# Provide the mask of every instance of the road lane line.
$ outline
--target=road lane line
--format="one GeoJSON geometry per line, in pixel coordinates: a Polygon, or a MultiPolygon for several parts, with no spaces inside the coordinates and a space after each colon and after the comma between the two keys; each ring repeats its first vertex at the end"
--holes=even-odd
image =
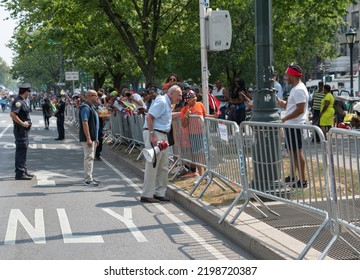
{"type": "MultiPolygon", "coordinates": [[[[209,244],[193,230],[165,208],[162,205],[158,204],[154,204],[157,208],[171,220],[175,223],[185,232],[189,235],[195,240],[205,249],[216,258],[220,260],[227,260],[227,258],[213,246],[209,244]]],[[[131,187],[135,188],[138,193],[141,193],[141,189],[130,179],[127,177],[114,166],[102,157],[102,161],[106,164],[116,173],[126,181],[131,187]]]]}

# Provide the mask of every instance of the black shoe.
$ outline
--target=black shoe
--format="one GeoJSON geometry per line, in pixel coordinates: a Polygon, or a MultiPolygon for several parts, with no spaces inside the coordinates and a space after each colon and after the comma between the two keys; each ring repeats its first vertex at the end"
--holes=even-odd
{"type": "Polygon", "coordinates": [[[291,186],[294,188],[304,188],[302,189],[308,188],[308,182],[306,181],[305,180],[302,184],[300,180],[299,180],[294,184],[291,186]]]}
{"type": "Polygon", "coordinates": [[[163,197],[158,196],[155,195],[153,196],[155,200],[156,199],[160,201],[170,201],[170,198],[165,196],[163,197]]]}
{"type": "Polygon", "coordinates": [[[140,202],[149,203],[159,203],[159,200],[154,198],[142,197],[141,196],[140,202]]]}
{"type": "Polygon", "coordinates": [[[25,173],[26,176],[33,178],[35,175],[30,173],[25,173]]]}
{"type": "Polygon", "coordinates": [[[15,180],[30,180],[33,178],[26,175],[23,175],[19,177],[15,177],[15,180]]]}
{"type": "Polygon", "coordinates": [[[286,176],[288,177],[285,177],[284,181],[286,182],[284,183],[289,183],[293,184],[296,183],[296,178],[291,178],[290,176],[286,176]]]}
{"type": "Polygon", "coordinates": [[[94,159],[98,161],[101,161],[102,160],[100,156],[96,156],[94,159]]]}

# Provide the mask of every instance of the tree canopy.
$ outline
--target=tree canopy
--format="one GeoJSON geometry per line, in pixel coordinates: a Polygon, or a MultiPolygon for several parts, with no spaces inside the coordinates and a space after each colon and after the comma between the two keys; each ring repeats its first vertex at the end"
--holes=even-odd
{"type": "MultiPolygon", "coordinates": [[[[16,54],[13,70],[16,77],[30,79],[39,87],[45,84],[52,89],[60,79],[60,70],[80,70],[94,79],[94,87],[112,86],[119,87],[123,84],[136,86],[143,83],[154,82],[160,84],[171,71],[179,74],[183,79],[199,83],[201,78],[199,20],[199,1],[191,0],[67,0],[2,0],[3,4],[19,22],[11,47],[16,54]],[[30,41],[32,48],[28,49],[30,41]]],[[[326,1],[306,0],[272,0],[274,65],[277,71],[283,72],[289,62],[296,61],[303,66],[305,73],[309,72],[316,58],[322,60],[337,57],[336,36],[347,8],[354,0],[330,0],[326,1]]],[[[235,76],[241,76],[248,84],[256,82],[254,0],[212,0],[210,4],[212,9],[220,9],[229,10],[232,19],[233,37],[231,49],[226,51],[209,53],[210,83],[222,78],[229,85],[235,76]]]]}

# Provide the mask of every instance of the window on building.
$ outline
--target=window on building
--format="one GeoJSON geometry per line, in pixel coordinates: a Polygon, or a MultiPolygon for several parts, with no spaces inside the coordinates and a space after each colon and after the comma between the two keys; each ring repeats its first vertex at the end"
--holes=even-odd
{"type": "MultiPolygon", "coordinates": [[[[346,33],[347,30],[347,26],[344,24],[342,24],[340,27],[340,33],[346,33]]],[[[347,13],[343,16],[343,20],[345,24],[346,23],[348,22],[348,13],[347,13]]]]}
{"type": "Polygon", "coordinates": [[[340,44],[340,55],[343,56],[347,56],[347,43],[344,43],[340,44]]]}
{"type": "Polygon", "coordinates": [[[351,24],[352,28],[356,29],[356,31],[359,27],[359,11],[355,12],[353,12],[352,15],[351,24]]]}

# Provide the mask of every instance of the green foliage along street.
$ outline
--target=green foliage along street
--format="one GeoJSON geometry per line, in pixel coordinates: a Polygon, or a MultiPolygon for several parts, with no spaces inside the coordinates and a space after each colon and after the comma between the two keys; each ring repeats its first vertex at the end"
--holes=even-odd
{"type": "MultiPolygon", "coordinates": [[[[117,88],[124,84],[132,84],[135,89],[142,84],[152,82],[159,84],[172,72],[178,73],[182,79],[199,84],[201,80],[199,18],[199,0],[144,0],[140,1],[122,0],[2,0],[1,4],[18,20],[18,26],[9,45],[15,54],[11,75],[14,79],[30,81],[35,90],[53,90],[59,82],[65,82],[63,72],[75,70],[81,72],[82,84],[88,84],[92,81],[95,88],[110,86],[117,88]]],[[[322,59],[333,58],[339,55],[336,50],[336,33],[341,25],[346,9],[353,1],[349,0],[330,0],[326,1],[308,0],[295,1],[283,0],[273,0],[273,46],[275,71],[283,72],[290,61],[297,61],[305,70],[305,78],[316,58],[322,59]]],[[[230,86],[234,77],[240,75],[248,84],[255,83],[255,33],[254,0],[211,0],[210,5],[213,10],[217,8],[229,11],[232,19],[233,37],[231,49],[226,51],[209,53],[210,83],[221,78],[226,86],[230,86]]],[[[0,62],[0,84],[9,71],[0,62]]],[[[66,87],[70,88],[72,83],[66,81],[66,87]]],[[[75,87],[79,86],[78,80],[75,87]]]]}

